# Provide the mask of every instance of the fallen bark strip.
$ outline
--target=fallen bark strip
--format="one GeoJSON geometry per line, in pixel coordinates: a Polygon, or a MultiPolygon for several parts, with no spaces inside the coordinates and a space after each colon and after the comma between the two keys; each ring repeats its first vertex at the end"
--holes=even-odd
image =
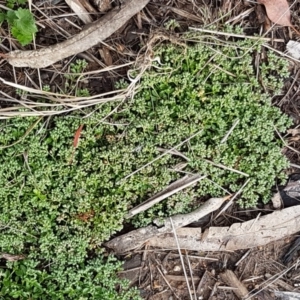
{"type": "MultiPolygon", "coordinates": [[[[105,244],[105,246],[110,248],[114,250],[114,252],[120,254],[140,247],[150,239],[155,237],[172,233],[173,229],[169,218],[166,218],[161,221],[155,221],[163,226],[161,227],[152,226],[152,225],[132,231],[128,233],[121,236],[115,238],[105,244]]],[[[208,200],[201,206],[196,210],[188,214],[182,215],[177,215],[172,217],[173,224],[175,229],[189,224],[200,219],[205,216],[221,207],[224,202],[229,199],[229,196],[222,198],[212,198],[208,200]]]]}
{"type": "MultiPolygon", "coordinates": [[[[229,227],[210,227],[203,233],[201,232],[201,228],[180,228],[175,231],[181,248],[194,251],[222,251],[227,250],[231,251],[256,247],[265,245],[269,243],[296,233],[300,231],[300,206],[293,206],[261,217],[258,219],[251,220],[243,223],[236,223],[229,227]]],[[[170,233],[158,235],[148,240],[148,245],[159,248],[177,249],[176,241],[173,234],[170,233]]]]}
{"type": "Polygon", "coordinates": [[[4,55],[10,64],[16,67],[20,67],[43,68],[53,64],[58,61],[70,56],[83,52],[94,46],[107,38],[120,28],[131,18],[141,10],[148,4],[149,0],[129,0],[122,2],[122,8],[116,8],[107,13],[105,16],[94,22],[89,24],[87,28],[83,30],[78,34],[63,42],[49,47],[31,51],[24,51],[18,50],[10,52],[4,55]]]}

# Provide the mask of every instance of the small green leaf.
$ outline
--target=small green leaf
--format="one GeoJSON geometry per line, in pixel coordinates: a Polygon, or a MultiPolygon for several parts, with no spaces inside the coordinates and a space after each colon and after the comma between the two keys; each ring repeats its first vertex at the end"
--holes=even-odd
{"type": "Polygon", "coordinates": [[[18,10],[14,12],[15,16],[15,19],[11,13],[9,20],[8,18],[8,23],[12,26],[11,29],[12,35],[20,42],[22,46],[24,46],[28,44],[32,41],[33,37],[34,34],[38,31],[35,22],[34,18],[31,12],[27,9],[25,9],[19,8],[18,10]]]}
{"type": "Polygon", "coordinates": [[[6,14],[6,19],[9,25],[12,26],[13,26],[14,21],[16,18],[16,16],[15,11],[11,10],[9,10],[6,14]]]}

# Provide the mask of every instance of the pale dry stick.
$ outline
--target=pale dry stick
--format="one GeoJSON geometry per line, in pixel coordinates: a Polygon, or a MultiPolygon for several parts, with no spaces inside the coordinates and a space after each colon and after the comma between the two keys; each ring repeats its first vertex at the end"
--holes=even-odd
{"type": "Polygon", "coordinates": [[[285,99],[289,95],[295,84],[298,79],[300,72],[300,70],[298,70],[291,85],[286,93],[284,97],[282,97],[282,98],[278,104],[280,106],[282,105],[285,99]]]}
{"type": "Polygon", "coordinates": [[[231,287],[235,288],[234,290],[233,288],[233,292],[237,297],[239,299],[245,299],[243,298],[249,294],[248,290],[244,284],[238,279],[234,272],[228,269],[226,270],[220,274],[220,277],[224,283],[231,287]]]}
{"type": "Polygon", "coordinates": [[[217,219],[223,212],[227,210],[227,209],[233,202],[237,197],[239,195],[240,195],[245,186],[249,183],[250,179],[250,177],[243,185],[239,190],[238,192],[234,194],[234,195],[230,200],[222,209],[217,215],[214,219],[217,219]]]}
{"type": "MultiPolygon", "coordinates": [[[[232,196],[233,195],[229,195],[222,198],[211,198],[205,202],[198,208],[191,212],[186,214],[179,214],[172,216],[173,223],[173,225],[174,223],[176,228],[180,228],[197,221],[198,220],[215,211],[220,208],[225,201],[229,200],[232,196]]],[[[162,229],[166,231],[161,233],[164,233],[171,229],[171,225],[169,222],[169,218],[166,218],[162,220],[161,219],[157,219],[153,220],[153,223],[160,227],[160,226],[164,226],[162,229]]]]}
{"type": "Polygon", "coordinates": [[[189,271],[191,278],[192,285],[194,293],[194,300],[197,300],[197,297],[196,292],[194,279],[193,272],[190,262],[189,255],[187,254],[187,250],[186,253],[186,259],[188,263],[189,271]]]}
{"type": "MultiPolygon", "coordinates": [[[[52,105],[57,106],[63,105],[68,106],[73,106],[84,107],[93,105],[98,104],[106,103],[116,101],[121,101],[121,99],[125,97],[122,92],[120,95],[119,95],[103,98],[103,97],[111,95],[124,90],[117,90],[119,91],[114,91],[92,96],[84,97],[76,97],[75,95],[73,99],[56,98],[49,96],[48,96],[47,100],[51,100],[58,103],[54,103],[51,104],[47,103],[42,103],[46,106],[52,105]]],[[[38,95],[40,96],[33,95],[33,97],[40,97],[44,99],[45,99],[44,97],[42,93],[38,95]]],[[[32,104],[37,104],[37,102],[30,100],[27,101],[32,101],[32,104]]],[[[9,108],[14,110],[14,107],[9,108]]],[[[23,89],[26,90],[26,88],[23,89]]]]}
{"type": "MultiPolygon", "coordinates": [[[[48,23],[52,30],[53,30],[59,34],[60,35],[66,38],[70,37],[70,34],[59,26],[58,24],[52,21],[55,18],[51,18],[44,13],[39,7],[34,4],[32,6],[40,13],[45,17],[46,22],[48,22],[48,23]],[[61,31],[61,32],[58,30],[59,28],[61,31]]],[[[56,16],[56,18],[61,18],[61,16],[56,16]]],[[[77,14],[72,14],[75,15],[77,14]]],[[[44,25],[43,27],[45,28],[44,25]]]]}
{"type": "MultiPolygon", "coordinates": [[[[38,91],[38,89],[42,90],[33,80],[28,73],[26,69],[24,72],[27,79],[29,80],[33,87],[37,89],[38,91]]],[[[27,83],[28,82],[25,82],[25,87],[27,83]]]]}
{"type": "Polygon", "coordinates": [[[38,103],[34,103],[26,105],[25,103],[22,103],[22,106],[16,106],[12,108],[6,108],[0,109],[0,117],[5,118],[16,116],[39,116],[56,115],[76,110],[81,109],[92,106],[96,105],[94,104],[107,103],[113,101],[115,102],[115,99],[109,101],[106,99],[101,99],[101,101],[97,99],[91,102],[75,104],[70,103],[52,104],[38,103]],[[33,111],[36,107],[42,107],[40,108],[63,106],[61,105],[68,106],[68,108],[53,111],[45,110],[39,110],[39,111],[35,113],[27,111],[20,111],[20,109],[28,108],[33,111]]]}
{"type": "MultiPolygon", "coordinates": [[[[62,98],[62,95],[57,93],[49,92],[28,87],[22,85],[7,81],[1,77],[0,76],[0,81],[6,85],[25,91],[29,93],[40,95],[47,95],[50,100],[59,102],[60,104],[62,103],[67,105],[66,101],[73,102],[71,103],[77,102],[81,100],[86,100],[84,101],[92,100],[96,98],[110,96],[108,95],[120,93],[122,94],[112,97],[116,100],[121,98],[120,97],[126,93],[127,89],[124,89],[112,91],[96,95],[85,97],[79,97],[68,95],[63,95],[66,99],[59,100],[62,98]],[[56,96],[60,98],[51,97],[56,96]]],[[[111,98],[100,99],[102,100],[98,103],[103,103],[107,99],[112,102],[112,98],[111,98]]]]}
{"type": "Polygon", "coordinates": [[[220,260],[216,258],[206,257],[193,255],[189,255],[189,257],[201,260],[207,260],[214,261],[218,261],[220,260]]]}
{"type": "Polygon", "coordinates": [[[231,195],[231,192],[230,192],[226,189],[214,181],[208,178],[205,179],[209,181],[225,192],[226,194],[231,195]]]}
{"type": "Polygon", "coordinates": [[[236,16],[225,22],[225,24],[228,24],[235,21],[240,19],[241,18],[247,17],[248,15],[254,11],[254,7],[253,7],[249,9],[236,16]]]}
{"type": "Polygon", "coordinates": [[[230,10],[225,14],[219,18],[208,24],[207,27],[208,27],[216,23],[217,23],[222,20],[228,15],[229,15],[235,10],[238,5],[238,4],[230,10]]]}
{"type": "Polygon", "coordinates": [[[290,166],[295,168],[300,169],[300,165],[294,164],[295,163],[290,163],[290,166]]]}
{"type": "Polygon", "coordinates": [[[170,154],[181,157],[187,161],[190,161],[190,159],[182,153],[176,150],[170,151],[168,149],[160,148],[162,147],[157,147],[156,149],[161,152],[164,152],[169,151],[170,154]]]}
{"type": "Polygon", "coordinates": [[[245,299],[243,300],[249,300],[268,287],[274,283],[280,278],[287,273],[297,265],[299,261],[299,258],[294,264],[285,270],[281,272],[282,273],[278,275],[276,274],[269,278],[270,279],[266,280],[270,282],[266,284],[260,289],[253,294],[251,294],[254,290],[249,292],[249,293],[245,299]],[[273,279],[274,277],[274,281],[273,279]]]}
{"type": "Polygon", "coordinates": [[[213,161],[206,159],[202,159],[205,161],[214,166],[221,168],[225,170],[231,171],[238,174],[242,175],[246,177],[249,177],[249,175],[241,171],[234,169],[230,167],[228,167],[222,164],[214,163],[213,161]]]}
{"type": "Polygon", "coordinates": [[[211,300],[215,293],[216,293],[218,285],[219,285],[219,284],[218,280],[217,283],[216,281],[212,289],[211,288],[211,292],[209,296],[208,300],[211,300]]]}
{"type": "Polygon", "coordinates": [[[281,135],[278,131],[276,127],[273,125],[274,128],[277,134],[281,140],[283,142],[284,146],[298,154],[300,154],[300,152],[294,148],[288,145],[281,135]]]}
{"type": "Polygon", "coordinates": [[[239,34],[230,33],[217,31],[211,30],[206,29],[202,28],[189,27],[190,30],[213,34],[226,36],[231,37],[235,37],[239,38],[250,39],[258,41],[264,41],[268,42],[271,41],[285,43],[285,40],[283,39],[276,39],[268,38],[257,36],[250,36],[239,34]]]}
{"type": "Polygon", "coordinates": [[[52,46],[34,51],[21,51],[17,50],[4,55],[10,64],[16,67],[22,67],[43,68],[53,64],[56,62],[65,58],[85,51],[107,38],[120,28],[131,18],[141,10],[148,4],[149,0],[127,0],[123,5],[121,9],[117,8],[110,11],[106,15],[95,22],[91,23],[91,26],[83,30],[78,34],[63,42],[52,46]]]}
{"type": "Polygon", "coordinates": [[[80,79],[85,76],[97,74],[101,74],[103,72],[110,72],[119,69],[129,66],[133,65],[136,62],[129,62],[127,63],[115,66],[107,66],[102,68],[98,70],[91,71],[79,73],[71,73],[57,72],[63,75],[67,74],[70,75],[76,75],[80,79]]]}
{"type": "MultiPolygon", "coordinates": [[[[20,89],[30,93],[37,94],[44,94],[56,96],[60,95],[60,98],[62,95],[55,93],[43,91],[28,87],[15,83],[11,82],[6,80],[1,77],[0,76],[0,81],[4,84],[15,88],[18,89],[20,89]]],[[[65,96],[65,97],[72,98],[74,98],[74,96],[66,95],[65,96]]]]}
{"type": "Polygon", "coordinates": [[[64,18],[64,20],[72,26],[80,30],[82,30],[82,28],[78,25],[73,22],[67,18],[64,18]]]}
{"type": "Polygon", "coordinates": [[[259,219],[261,215],[261,211],[254,220],[250,227],[248,231],[250,232],[255,224],[259,219]]]}
{"type": "Polygon", "coordinates": [[[261,276],[257,276],[251,277],[242,281],[245,283],[250,282],[254,282],[256,280],[261,279],[265,277],[264,275],[259,275],[261,276]]]}
{"type": "MultiPolygon", "coordinates": [[[[35,103],[34,105],[29,103],[28,106],[25,102],[21,101],[21,106],[16,106],[8,108],[4,108],[0,109],[0,119],[7,119],[12,117],[21,116],[21,117],[28,116],[49,116],[56,115],[69,112],[87,107],[93,106],[96,104],[102,103],[98,100],[97,99],[95,103],[88,103],[77,105],[68,104],[69,109],[58,110],[51,111],[51,110],[40,111],[42,110],[36,111],[33,109],[36,107],[55,107],[59,105],[65,105],[63,104],[55,104],[35,103]],[[20,109],[24,109],[24,107],[29,109],[32,110],[31,112],[27,111],[19,111],[20,109]]],[[[108,103],[107,99],[106,99],[101,102],[104,103],[108,103]]],[[[4,99],[5,101],[8,99],[4,99]]],[[[114,101],[116,100],[111,100],[114,101]]]]}
{"type": "Polygon", "coordinates": [[[215,64],[210,64],[213,66],[217,69],[233,77],[235,77],[237,76],[232,73],[226,70],[225,70],[219,66],[215,64]]]}
{"type": "MultiPolygon", "coordinates": [[[[206,280],[207,282],[208,272],[206,268],[203,275],[197,287],[197,293],[199,294],[203,294],[203,290],[202,287],[204,284],[206,280]]],[[[201,298],[199,297],[199,299],[203,299],[201,298]]]]}
{"type": "Polygon", "coordinates": [[[228,138],[231,134],[235,128],[239,123],[239,119],[237,119],[234,123],[230,129],[221,141],[220,143],[222,144],[222,143],[226,142],[228,138]]]}
{"type": "Polygon", "coordinates": [[[154,159],[148,163],[136,170],[122,179],[121,181],[125,180],[131,177],[135,174],[139,172],[143,169],[150,165],[154,162],[160,159],[164,156],[171,153],[169,152],[177,149],[176,148],[180,147],[181,146],[193,138],[198,135],[203,131],[201,130],[200,130],[188,138],[178,144],[167,151],[158,156],[154,159]]]}
{"type": "Polygon", "coordinates": [[[238,289],[238,288],[231,287],[227,286],[217,286],[217,289],[220,290],[227,290],[234,291],[238,289]]]}
{"type": "Polygon", "coordinates": [[[189,284],[189,282],[186,270],[184,263],[183,257],[181,253],[181,249],[179,243],[177,235],[176,230],[173,223],[172,218],[171,216],[169,219],[172,227],[173,233],[176,243],[182,266],[186,282],[189,293],[190,299],[193,300],[192,294],[191,291],[189,284]]]}
{"type": "Polygon", "coordinates": [[[252,249],[249,249],[241,258],[240,260],[235,263],[236,268],[250,253],[252,249]]]}
{"type": "Polygon", "coordinates": [[[300,61],[299,59],[295,59],[295,58],[287,54],[276,49],[272,47],[267,44],[263,44],[263,46],[275,52],[280,55],[280,56],[285,57],[289,59],[299,63],[300,61]]]}
{"type": "MultiPolygon", "coordinates": [[[[157,226],[150,225],[146,227],[137,229],[121,236],[116,237],[109,241],[105,243],[106,247],[113,249],[117,253],[124,253],[129,251],[140,247],[152,238],[158,235],[170,233],[172,232],[172,227],[170,223],[169,218],[164,218],[163,220],[159,219],[154,220],[153,223],[157,226]]],[[[172,217],[173,223],[176,228],[181,228],[200,219],[214,211],[220,208],[222,204],[232,196],[227,196],[222,198],[212,198],[208,200],[196,210],[190,213],[186,214],[182,214],[176,215],[172,217]]]]}
{"type": "Polygon", "coordinates": [[[129,211],[125,218],[131,218],[136,215],[148,209],[154,205],[186,188],[192,185],[205,178],[206,178],[206,175],[202,176],[201,176],[197,174],[189,178],[186,176],[176,181],[170,185],[164,190],[155,195],[144,202],[135,207],[129,211]]]}
{"type": "Polygon", "coordinates": [[[174,295],[177,299],[180,299],[175,292],[168,281],[165,277],[162,272],[159,268],[160,267],[156,266],[157,269],[164,280],[174,295]]]}

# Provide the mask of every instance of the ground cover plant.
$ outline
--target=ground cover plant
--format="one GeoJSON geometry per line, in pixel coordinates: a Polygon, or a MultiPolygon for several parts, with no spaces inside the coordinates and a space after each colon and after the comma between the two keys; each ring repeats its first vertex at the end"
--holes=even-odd
{"type": "Polygon", "coordinates": [[[8,11],[0,11],[0,26],[6,21],[10,29],[12,36],[16,38],[22,46],[27,45],[32,42],[34,36],[38,30],[36,25],[34,16],[29,9],[20,7],[20,6],[24,6],[27,2],[27,0],[8,0],[6,4],[8,11]]]}
{"type": "MultiPolygon", "coordinates": [[[[282,179],[281,170],[287,166],[287,160],[281,155],[281,141],[275,137],[274,131],[283,132],[291,124],[290,120],[271,104],[270,95],[279,92],[283,79],[287,74],[287,64],[269,51],[266,61],[261,64],[258,78],[252,63],[252,53],[261,50],[256,42],[242,41],[211,45],[195,42],[199,37],[195,34],[186,36],[187,46],[164,42],[154,48],[153,57],[159,57],[143,75],[137,87],[134,97],[120,103],[110,102],[66,115],[42,118],[31,117],[8,119],[1,125],[0,140],[0,182],[0,252],[16,255],[25,255],[23,259],[13,262],[2,260],[0,294],[5,299],[17,298],[46,299],[132,299],[138,297],[134,290],[127,290],[125,284],[120,284],[116,276],[119,265],[106,256],[100,244],[122,228],[125,216],[129,208],[141,202],[187,173],[198,173],[208,176],[196,186],[173,196],[137,217],[132,222],[137,226],[147,225],[155,218],[193,210],[205,197],[237,192],[245,182],[249,180],[242,193],[240,204],[247,207],[255,206],[259,200],[266,202],[270,199],[270,190],[278,176],[282,179]],[[161,154],[161,148],[170,149],[194,135],[191,139],[176,149],[181,153],[169,154],[146,165],[161,154]],[[175,168],[179,165],[185,164],[185,168],[175,168]]],[[[139,72],[133,70],[132,77],[139,72]]]]}

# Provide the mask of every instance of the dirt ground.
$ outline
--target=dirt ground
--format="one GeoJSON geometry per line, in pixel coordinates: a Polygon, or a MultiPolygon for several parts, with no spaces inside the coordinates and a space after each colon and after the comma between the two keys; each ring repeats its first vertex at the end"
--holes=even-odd
{"type": "MultiPolygon", "coordinates": [[[[235,288],[225,283],[222,274],[227,270],[231,270],[249,293],[246,299],[277,299],[276,291],[300,292],[300,271],[297,265],[300,252],[300,243],[297,234],[259,248],[232,252],[182,252],[144,247],[120,257],[126,261],[120,276],[129,279],[132,285],[139,289],[143,298],[151,300],[168,299],[202,299],[206,300],[227,299],[239,299],[234,292],[235,288]],[[286,256],[292,246],[295,250],[286,256]]],[[[5,80],[29,87],[39,88],[40,86],[49,85],[52,92],[58,92],[65,79],[62,74],[69,70],[69,65],[77,58],[85,58],[89,63],[87,71],[94,71],[110,65],[119,65],[134,61],[152,34],[163,29],[165,23],[175,19],[181,26],[175,30],[175,34],[185,31],[190,26],[199,26],[212,23],[220,19],[230,25],[241,25],[246,35],[262,34],[268,31],[266,37],[283,39],[285,43],[271,42],[272,47],[281,51],[285,51],[285,44],[291,39],[298,39],[297,35],[290,27],[273,26],[267,17],[264,7],[252,1],[231,0],[151,0],[142,13],[131,20],[102,44],[76,56],[68,58],[49,67],[38,70],[26,68],[13,68],[2,58],[0,76],[5,80]]],[[[80,31],[83,25],[64,2],[39,1],[34,3],[33,11],[42,28],[37,37],[36,44],[45,47],[63,40],[80,31]]],[[[274,98],[274,105],[278,105],[282,110],[293,118],[295,130],[300,124],[300,85],[298,65],[294,64],[291,68],[291,76],[286,80],[283,94],[274,98]]],[[[259,213],[271,213],[274,209],[273,204],[261,205],[253,209],[245,211],[235,205],[216,218],[218,211],[212,214],[200,224],[204,229],[210,226],[228,226],[235,222],[240,222],[256,218],[259,213]]],[[[90,75],[90,79],[86,82],[80,83],[82,88],[88,88],[93,95],[110,91],[116,81],[127,76],[127,67],[114,71],[109,71],[90,75]]],[[[285,136],[286,146],[282,151],[294,165],[284,172],[291,176],[300,172],[300,137],[300,130],[285,136]]],[[[1,95],[1,110],[15,103],[16,90],[1,82],[0,87],[1,95]]],[[[10,49],[18,49],[5,27],[0,29],[2,37],[1,51],[5,53],[10,49]]],[[[299,30],[300,2],[296,1],[291,4],[292,23],[299,30]]]]}

